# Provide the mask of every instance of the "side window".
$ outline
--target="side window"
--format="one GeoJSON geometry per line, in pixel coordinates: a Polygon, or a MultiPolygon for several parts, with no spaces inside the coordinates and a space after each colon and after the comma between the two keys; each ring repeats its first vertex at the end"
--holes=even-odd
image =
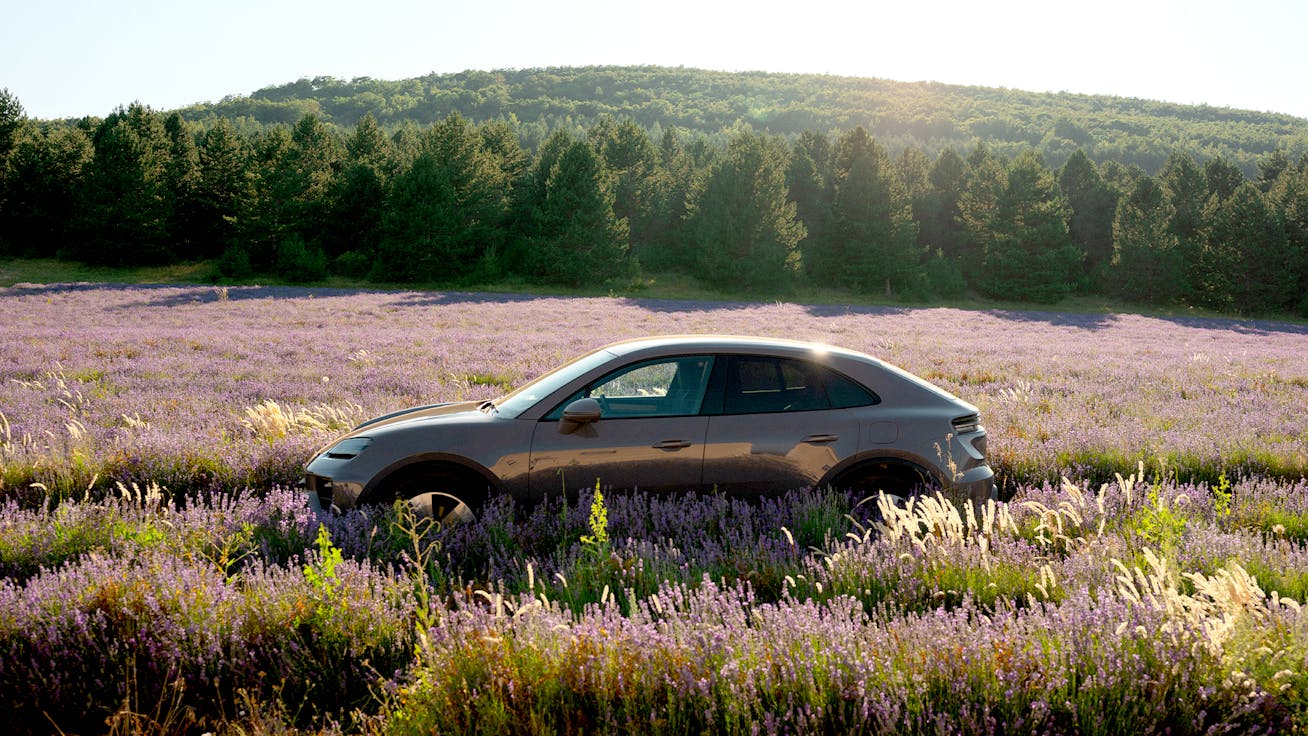
{"type": "Polygon", "coordinates": [[[880,403],[879,397],[856,382],[830,370],[823,368],[826,392],[831,408],[849,408],[863,406],[868,406],[880,403]]]}
{"type": "Polygon", "coordinates": [[[805,360],[746,356],[731,358],[726,375],[722,412],[728,414],[745,414],[808,411],[872,405],[880,402],[875,395],[855,382],[820,365],[805,360]]]}
{"type": "Polygon", "coordinates": [[[727,414],[745,414],[821,410],[829,407],[822,387],[820,368],[808,362],[788,359],[757,357],[738,357],[732,359],[732,367],[728,372],[723,411],[727,414]]]}
{"type": "Polygon", "coordinates": [[[674,358],[648,361],[624,367],[606,375],[570,397],[548,414],[544,419],[555,420],[561,418],[564,408],[570,403],[580,398],[595,398],[601,403],[601,417],[605,419],[695,415],[699,413],[712,370],[713,358],[709,356],[682,356],[674,358]]]}

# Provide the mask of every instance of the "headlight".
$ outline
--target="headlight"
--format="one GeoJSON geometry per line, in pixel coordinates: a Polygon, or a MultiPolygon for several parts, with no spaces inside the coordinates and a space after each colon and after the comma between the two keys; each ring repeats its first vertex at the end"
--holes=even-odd
{"type": "Polygon", "coordinates": [[[343,440],[335,445],[324,453],[327,458],[341,460],[345,460],[352,459],[360,454],[368,448],[372,441],[370,438],[362,437],[356,437],[343,440]]]}

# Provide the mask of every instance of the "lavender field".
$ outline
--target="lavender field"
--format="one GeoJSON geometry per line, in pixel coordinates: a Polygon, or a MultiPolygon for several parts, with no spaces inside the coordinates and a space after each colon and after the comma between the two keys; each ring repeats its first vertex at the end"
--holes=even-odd
{"type": "Polygon", "coordinates": [[[19,286],[0,290],[0,698],[26,731],[282,732],[1056,733],[1304,731],[1308,721],[1308,493],[1308,329],[1301,325],[1135,316],[715,303],[248,287],[19,286]],[[876,502],[805,490],[756,506],[711,496],[673,499],[588,493],[527,511],[496,502],[476,525],[433,530],[397,511],[316,517],[288,487],[315,448],[364,417],[417,403],[494,396],[578,353],[626,337],[683,331],[755,334],[818,340],[873,353],[937,383],[980,407],[1007,500],[972,513],[932,499],[876,517],[876,502]]]}

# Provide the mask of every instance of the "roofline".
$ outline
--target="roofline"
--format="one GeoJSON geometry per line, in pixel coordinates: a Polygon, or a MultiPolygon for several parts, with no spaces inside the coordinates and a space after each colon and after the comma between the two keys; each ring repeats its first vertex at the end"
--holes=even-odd
{"type": "Polygon", "coordinates": [[[688,347],[726,347],[730,348],[769,347],[791,348],[797,351],[816,351],[840,353],[867,359],[876,357],[847,348],[827,343],[761,336],[751,336],[727,334],[691,334],[656,335],[623,340],[599,347],[618,356],[636,352],[642,349],[663,346],[670,343],[684,345],[688,347]]]}

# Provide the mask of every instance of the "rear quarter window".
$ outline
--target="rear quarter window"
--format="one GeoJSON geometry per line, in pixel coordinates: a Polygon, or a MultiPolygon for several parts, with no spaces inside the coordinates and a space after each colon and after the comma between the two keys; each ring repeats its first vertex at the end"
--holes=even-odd
{"type": "Polygon", "coordinates": [[[826,391],[831,408],[849,408],[873,405],[881,402],[877,395],[848,378],[828,369],[822,369],[825,376],[826,391]]]}

